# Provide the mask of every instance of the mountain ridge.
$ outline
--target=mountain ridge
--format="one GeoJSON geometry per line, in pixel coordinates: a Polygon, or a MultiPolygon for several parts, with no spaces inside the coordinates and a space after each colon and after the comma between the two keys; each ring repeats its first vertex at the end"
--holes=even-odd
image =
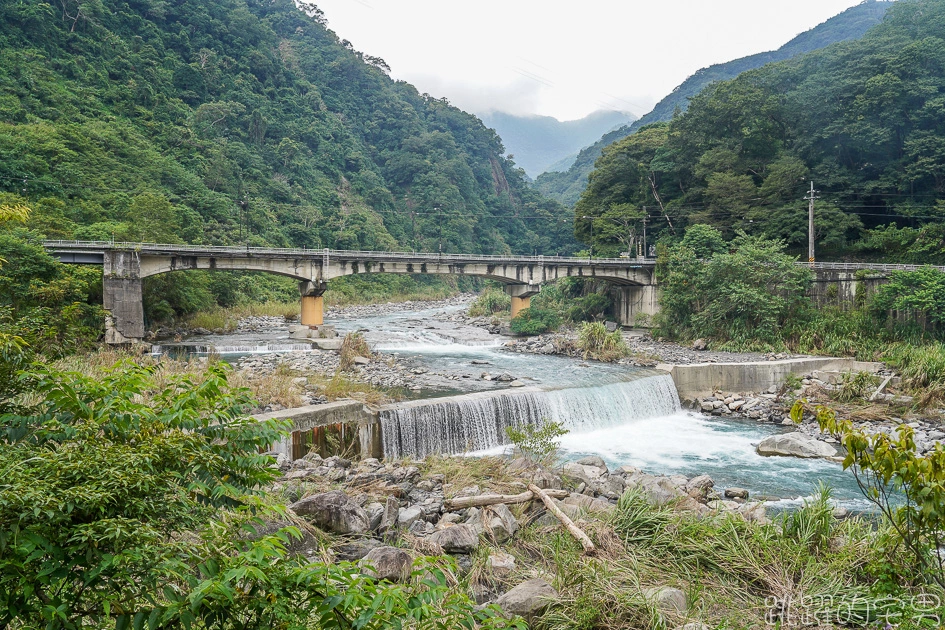
{"type": "Polygon", "coordinates": [[[649,112],[632,123],[604,134],[597,142],[582,149],[567,172],[546,172],[535,179],[534,187],[546,195],[568,205],[576,203],[587,183],[587,178],[605,147],[637,131],[645,125],[670,120],[678,109],[684,112],[690,99],[711,83],[734,78],[743,72],[772,62],[781,61],[814,51],[836,42],[860,38],[870,28],[881,22],[885,13],[895,2],[880,0],[868,0],[850,8],[795,37],[776,50],[763,52],[703,68],[694,73],[665,97],[649,112]]]}

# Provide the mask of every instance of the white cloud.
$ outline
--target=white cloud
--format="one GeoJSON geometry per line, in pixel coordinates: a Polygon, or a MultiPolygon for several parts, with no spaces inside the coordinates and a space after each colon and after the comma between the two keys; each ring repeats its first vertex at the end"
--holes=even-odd
{"type": "Polygon", "coordinates": [[[393,77],[413,82],[419,89],[475,112],[492,110],[550,115],[563,119],[578,118],[596,109],[611,108],[641,114],[699,68],[778,47],[793,37],[860,1],[850,0],[588,0],[581,3],[550,0],[320,0],[331,28],[361,51],[384,58],[391,66],[393,77]]]}

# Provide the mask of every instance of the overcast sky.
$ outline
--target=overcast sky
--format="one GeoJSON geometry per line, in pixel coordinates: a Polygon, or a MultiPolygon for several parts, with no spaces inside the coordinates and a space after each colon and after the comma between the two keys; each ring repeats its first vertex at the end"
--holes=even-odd
{"type": "Polygon", "coordinates": [[[496,110],[513,113],[550,115],[563,120],[579,118],[599,108],[643,114],[698,68],[779,47],[796,35],[857,4],[859,0],[563,0],[318,0],[332,30],[366,54],[381,57],[392,67],[392,77],[412,82],[422,92],[449,99],[455,105],[478,114],[496,110]]]}

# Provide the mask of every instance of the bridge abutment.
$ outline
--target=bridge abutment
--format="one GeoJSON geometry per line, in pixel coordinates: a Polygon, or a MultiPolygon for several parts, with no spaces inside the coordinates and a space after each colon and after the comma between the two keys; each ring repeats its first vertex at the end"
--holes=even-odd
{"type": "Polygon", "coordinates": [[[658,290],[656,285],[643,285],[639,286],[618,286],[613,289],[614,299],[614,315],[617,322],[623,326],[648,325],[651,318],[659,312],[658,290]]]}

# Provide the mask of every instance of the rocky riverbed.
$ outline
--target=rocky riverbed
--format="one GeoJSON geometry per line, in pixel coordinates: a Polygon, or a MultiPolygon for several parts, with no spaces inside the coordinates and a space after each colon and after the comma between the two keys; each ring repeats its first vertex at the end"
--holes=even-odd
{"type": "MultiPolygon", "coordinates": [[[[324,459],[313,453],[293,462],[280,454],[276,466],[282,476],[271,489],[290,500],[289,511],[335,538],[329,554],[336,560],[354,561],[378,577],[394,581],[406,581],[415,556],[450,554],[457,563],[462,577],[469,580],[470,594],[479,604],[493,603],[510,615],[521,615],[528,619],[540,614],[558,594],[540,565],[522,566],[530,560],[509,551],[523,527],[563,528],[565,522],[529,489],[529,483],[549,494],[548,500],[579,530],[598,531],[617,508],[618,498],[627,492],[637,492],[652,506],[670,505],[677,511],[703,518],[729,514],[757,523],[768,523],[764,504],[750,499],[744,488],[718,488],[707,474],[695,477],[650,475],[630,466],[610,471],[602,458],[590,457],[551,470],[522,459],[491,458],[487,463],[491,474],[476,479],[456,473],[465,467],[464,458],[437,460],[445,475],[425,460],[382,462],[372,458],[356,462],[335,456],[324,459]]],[[[671,618],[688,616],[689,603],[686,592],[663,584],[645,591],[655,606],[671,618]]],[[[313,557],[321,553],[318,539],[310,534],[293,545],[292,552],[313,557]]]]}

